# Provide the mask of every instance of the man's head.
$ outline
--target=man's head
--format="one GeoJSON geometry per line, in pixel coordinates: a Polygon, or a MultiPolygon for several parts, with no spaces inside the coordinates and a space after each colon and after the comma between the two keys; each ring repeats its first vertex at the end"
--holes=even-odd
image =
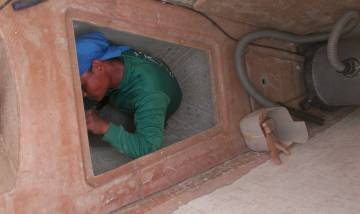
{"type": "Polygon", "coordinates": [[[76,47],[79,70],[82,85],[83,95],[93,100],[100,101],[105,95],[110,83],[109,77],[107,74],[107,65],[106,60],[118,57],[125,51],[129,50],[129,46],[123,46],[111,45],[105,38],[102,33],[98,32],[93,32],[80,35],[76,37],[76,47]]]}

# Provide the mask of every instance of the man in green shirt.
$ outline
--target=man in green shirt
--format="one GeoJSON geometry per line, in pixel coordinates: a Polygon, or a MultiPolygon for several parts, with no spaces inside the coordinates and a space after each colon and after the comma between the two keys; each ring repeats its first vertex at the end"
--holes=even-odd
{"type": "Polygon", "coordinates": [[[113,146],[119,151],[132,158],[137,158],[161,148],[163,141],[163,135],[165,120],[176,111],[180,104],[182,97],[182,93],[178,83],[167,65],[161,61],[143,53],[132,49],[126,46],[111,45],[100,32],[93,32],[80,35],[76,37],[76,41],[77,55],[83,96],[91,100],[100,101],[106,96],[108,96],[109,103],[114,106],[121,112],[133,114],[134,116],[135,131],[131,133],[125,130],[122,125],[116,125],[101,118],[95,110],[88,110],[86,113],[86,121],[88,130],[94,134],[99,134],[103,135],[102,139],[113,146]]]}

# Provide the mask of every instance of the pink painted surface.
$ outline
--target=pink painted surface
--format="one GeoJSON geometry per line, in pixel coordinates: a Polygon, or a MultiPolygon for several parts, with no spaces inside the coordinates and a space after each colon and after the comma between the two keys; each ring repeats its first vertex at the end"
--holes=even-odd
{"type": "MultiPolygon", "coordinates": [[[[9,6],[0,12],[0,36],[8,62],[9,69],[0,72],[10,72],[15,86],[13,94],[16,101],[13,107],[19,113],[12,123],[19,129],[15,138],[8,137],[4,140],[16,140],[8,158],[14,165],[13,186],[0,192],[0,213],[106,213],[193,176],[237,155],[245,149],[238,126],[240,119],[250,111],[249,100],[236,77],[233,62],[233,51],[235,44],[227,38],[205,19],[189,11],[162,4],[156,1],[130,0],[106,1],[65,0],[61,1],[48,1],[26,10],[15,12],[9,6]],[[109,172],[95,177],[92,173],[90,157],[75,56],[72,23],[73,19],[85,21],[95,24],[205,50],[209,53],[212,73],[217,123],[216,127],[152,154],[146,156],[109,172]]],[[[249,27],[242,25],[236,25],[244,32],[249,27]]]]}

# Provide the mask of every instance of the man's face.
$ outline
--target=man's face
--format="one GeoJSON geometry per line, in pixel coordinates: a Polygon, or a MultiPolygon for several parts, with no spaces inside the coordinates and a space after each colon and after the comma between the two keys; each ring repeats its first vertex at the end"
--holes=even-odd
{"type": "Polygon", "coordinates": [[[95,65],[93,64],[92,68],[91,68],[81,76],[81,85],[84,98],[85,97],[89,98],[90,100],[101,101],[102,99],[106,94],[107,90],[109,86],[109,81],[104,71],[104,67],[98,67],[102,65],[95,65]]]}

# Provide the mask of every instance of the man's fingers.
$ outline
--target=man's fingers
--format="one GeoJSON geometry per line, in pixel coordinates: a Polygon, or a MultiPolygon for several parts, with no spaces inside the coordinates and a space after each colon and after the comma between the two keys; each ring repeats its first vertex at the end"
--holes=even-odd
{"type": "Polygon", "coordinates": [[[90,110],[91,111],[87,111],[86,114],[86,124],[89,131],[92,131],[95,121],[95,112],[94,112],[90,110]]]}
{"type": "Polygon", "coordinates": [[[98,115],[96,111],[94,110],[90,110],[85,113],[86,120],[94,120],[94,117],[95,119],[98,115]]]}
{"type": "Polygon", "coordinates": [[[105,121],[99,116],[97,111],[93,110],[90,110],[86,112],[86,122],[88,131],[89,131],[95,134],[104,134],[106,131],[108,129],[103,127],[108,127],[108,123],[105,121]]]}
{"type": "Polygon", "coordinates": [[[97,115],[97,111],[93,109],[89,109],[91,110],[86,111],[86,115],[97,115]]]}
{"type": "Polygon", "coordinates": [[[89,111],[88,110],[85,114],[86,121],[87,120],[88,120],[92,117],[92,113],[89,111]]]}
{"type": "Polygon", "coordinates": [[[86,121],[92,120],[93,119],[93,115],[89,112],[90,113],[86,113],[85,117],[86,115],[86,121]]]}

